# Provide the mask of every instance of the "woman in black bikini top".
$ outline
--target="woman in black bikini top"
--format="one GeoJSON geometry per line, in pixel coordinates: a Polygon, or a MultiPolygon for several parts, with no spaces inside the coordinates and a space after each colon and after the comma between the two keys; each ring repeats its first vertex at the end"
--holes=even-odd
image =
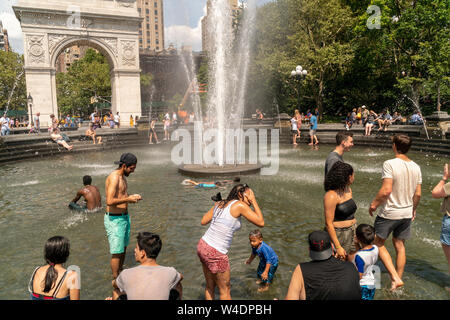
{"type": "Polygon", "coordinates": [[[337,205],[335,211],[334,221],[344,221],[356,219],[354,215],[357,209],[357,206],[354,200],[352,198],[350,199],[337,205]]]}
{"type": "Polygon", "coordinates": [[[325,225],[325,229],[329,234],[334,245],[337,256],[341,259],[346,259],[351,261],[353,255],[356,251],[356,247],[354,241],[356,223],[355,214],[357,207],[355,202],[352,198],[352,192],[350,187],[354,180],[354,174],[353,169],[350,165],[343,162],[336,162],[326,176],[324,185],[326,193],[324,197],[325,225]]]}

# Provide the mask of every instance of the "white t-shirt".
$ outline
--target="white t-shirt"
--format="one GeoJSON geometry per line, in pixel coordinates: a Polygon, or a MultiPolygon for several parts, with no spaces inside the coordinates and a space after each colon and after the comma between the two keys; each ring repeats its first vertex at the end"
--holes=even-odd
{"type": "Polygon", "coordinates": [[[114,114],[114,122],[117,122],[118,123],[120,119],[120,116],[116,114],[115,116],[114,114]]]}
{"type": "Polygon", "coordinates": [[[354,263],[358,270],[358,272],[363,274],[360,280],[360,286],[364,286],[375,287],[375,277],[373,273],[373,267],[377,261],[379,252],[377,245],[373,245],[371,249],[365,250],[359,250],[355,256],[354,263]]]}
{"type": "Polygon", "coordinates": [[[1,126],[7,128],[8,130],[9,126],[9,118],[2,117],[1,119],[0,117],[0,122],[1,126]]]}
{"type": "Polygon", "coordinates": [[[392,178],[393,182],[392,191],[387,201],[380,208],[378,215],[379,216],[386,219],[396,220],[412,218],[413,208],[413,197],[417,186],[422,184],[422,177],[420,168],[414,161],[405,161],[398,158],[397,158],[384,161],[383,168],[382,179],[387,178],[392,178]]]}
{"type": "Polygon", "coordinates": [[[294,116],[294,118],[291,118],[290,122],[291,121],[292,130],[295,131],[297,130],[297,120],[294,116]]]}

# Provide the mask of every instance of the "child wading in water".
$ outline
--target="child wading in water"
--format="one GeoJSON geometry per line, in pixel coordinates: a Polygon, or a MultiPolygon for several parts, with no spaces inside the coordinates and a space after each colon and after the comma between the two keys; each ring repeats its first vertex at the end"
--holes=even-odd
{"type": "Polygon", "coordinates": [[[363,300],[373,300],[376,288],[375,277],[374,278],[373,268],[378,259],[379,250],[377,246],[373,244],[375,236],[375,231],[372,226],[365,224],[360,224],[356,230],[355,243],[360,249],[355,256],[354,263],[356,266],[360,275],[360,283],[363,300]]]}
{"type": "Polygon", "coordinates": [[[252,253],[250,257],[246,262],[246,264],[250,264],[257,255],[260,257],[260,262],[257,271],[257,275],[259,279],[257,283],[263,285],[257,290],[260,292],[268,290],[269,285],[272,281],[278,266],[278,258],[276,254],[273,249],[264,242],[262,234],[259,230],[253,230],[249,235],[250,244],[252,248],[252,253]]]}

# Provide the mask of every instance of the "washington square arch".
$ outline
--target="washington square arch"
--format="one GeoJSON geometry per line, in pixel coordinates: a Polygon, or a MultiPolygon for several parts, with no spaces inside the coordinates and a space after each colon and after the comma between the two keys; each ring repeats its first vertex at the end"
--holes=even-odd
{"type": "Polygon", "coordinates": [[[21,24],[24,41],[25,70],[27,90],[33,98],[33,113],[41,112],[41,125],[50,124],[50,114],[58,115],[58,111],[56,87],[56,61],[59,55],[67,48],[77,44],[93,47],[103,54],[109,62],[110,68],[112,96],[111,101],[111,109],[113,113],[120,112],[121,124],[128,127],[130,115],[141,117],[140,71],[139,62],[139,27],[142,21],[137,10],[136,0],[20,0],[13,8],[21,24]]]}

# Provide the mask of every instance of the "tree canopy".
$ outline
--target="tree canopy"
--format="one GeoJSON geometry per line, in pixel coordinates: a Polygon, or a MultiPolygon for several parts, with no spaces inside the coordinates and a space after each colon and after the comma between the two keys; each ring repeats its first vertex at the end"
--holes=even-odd
{"type": "MultiPolygon", "coordinates": [[[[66,73],[58,73],[56,77],[57,81],[57,97],[59,110],[63,113],[76,113],[89,114],[95,108],[91,103],[91,97],[97,96],[109,101],[111,100],[111,92],[110,67],[105,57],[100,53],[90,48],[86,52],[85,56],[72,64],[66,73]]],[[[104,99],[98,102],[105,102],[104,99]]]]}
{"type": "Polygon", "coordinates": [[[24,68],[24,60],[23,55],[13,52],[0,51],[0,109],[4,110],[8,107],[11,110],[26,110],[27,106],[26,101],[27,97],[24,68]]]}
{"type": "Polygon", "coordinates": [[[387,108],[391,110],[412,110],[413,105],[403,97],[407,95],[428,114],[439,108],[449,110],[449,36],[448,19],[450,15],[449,2],[442,0],[364,0],[276,0],[259,7],[258,12],[256,38],[253,45],[253,55],[248,87],[247,107],[253,111],[257,108],[273,112],[273,100],[278,101],[280,112],[292,113],[294,109],[300,108],[302,112],[317,107],[326,115],[340,115],[364,104],[376,110],[387,108]],[[298,64],[309,72],[301,81],[290,75],[298,64]]]}

